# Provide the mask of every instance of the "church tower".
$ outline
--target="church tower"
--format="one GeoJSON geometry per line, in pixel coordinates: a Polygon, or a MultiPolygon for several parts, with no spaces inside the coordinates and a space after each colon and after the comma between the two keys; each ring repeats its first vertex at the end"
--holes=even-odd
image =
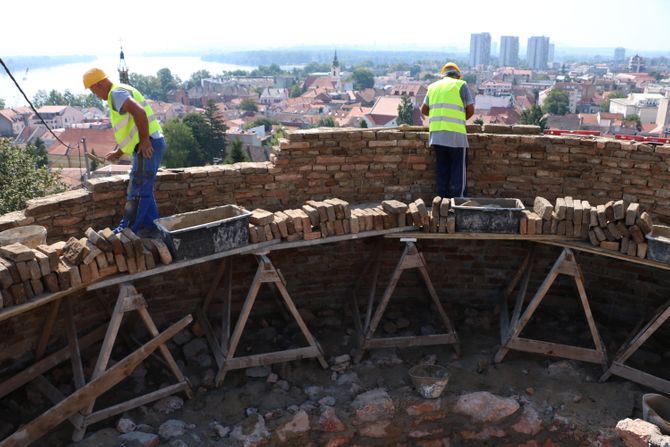
{"type": "Polygon", "coordinates": [[[128,68],[126,62],[122,46],[121,44],[120,56],[119,67],[118,65],[119,81],[122,83],[129,84],[129,75],[128,68]]]}
{"type": "Polygon", "coordinates": [[[331,68],[331,77],[335,78],[339,78],[340,76],[340,67],[339,62],[337,57],[337,53],[335,50],[334,57],[331,68]]]}

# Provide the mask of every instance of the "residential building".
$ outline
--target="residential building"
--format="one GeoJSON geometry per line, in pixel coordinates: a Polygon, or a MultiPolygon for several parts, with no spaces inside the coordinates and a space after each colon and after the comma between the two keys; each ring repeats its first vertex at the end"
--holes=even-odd
{"type": "Polygon", "coordinates": [[[383,96],[378,98],[368,114],[363,116],[369,128],[376,127],[394,127],[397,125],[398,109],[402,102],[402,98],[399,96],[383,96]]]}
{"type": "Polygon", "coordinates": [[[620,62],[625,60],[625,52],[626,52],[625,48],[621,47],[617,47],[614,51],[614,61],[616,62],[620,62]]]}
{"type": "Polygon", "coordinates": [[[284,101],[289,98],[288,90],[285,88],[265,88],[261,94],[259,99],[260,103],[268,105],[280,103],[284,101]]]}
{"type": "Polygon", "coordinates": [[[485,81],[478,85],[478,93],[480,94],[494,96],[510,96],[512,89],[512,82],[507,82],[485,81]]]}
{"type": "Polygon", "coordinates": [[[639,116],[642,124],[655,123],[658,115],[659,105],[664,96],[656,93],[649,94],[639,93],[630,93],[627,98],[616,98],[610,100],[610,113],[620,113],[625,117],[632,115],[639,116]]]}
{"type": "Polygon", "coordinates": [[[670,92],[667,92],[665,96],[659,102],[657,116],[655,122],[657,126],[653,133],[655,133],[665,137],[670,133],[670,92]]]}
{"type": "Polygon", "coordinates": [[[491,37],[489,33],[475,33],[471,34],[470,49],[470,67],[484,66],[488,66],[490,61],[491,47],[491,37]]]}
{"type": "Polygon", "coordinates": [[[389,93],[393,96],[408,96],[411,100],[414,105],[420,107],[423,102],[427,92],[427,87],[425,83],[419,82],[407,82],[393,85],[389,93]]]}
{"type": "Polygon", "coordinates": [[[548,47],[548,65],[552,65],[554,63],[555,53],[555,45],[550,43],[548,47]]]}
{"type": "Polygon", "coordinates": [[[16,111],[12,109],[4,109],[0,111],[0,137],[13,137],[19,134],[25,126],[25,123],[22,115],[16,111]]]}
{"type": "Polygon", "coordinates": [[[109,128],[103,129],[81,128],[68,128],[59,133],[59,138],[68,145],[66,146],[57,141],[52,144],[47,146],[47,156],[51,167],[77,167],[86,165],[86,161],[83,147],[80,143],[84,137],[86,140],[87,151],[100,157],[104,157],[108,154],[116,149],[117,145],[114,136],[113,129],[109,128]],[[74,150],[68,148],[68,146],[78,148],[74,150]]]}
{"type": "Polygon", "coordinates": [[[529,67],[534,70],[546,70],[549,58],[549,38],[544,36],[533,36],[528,39],[527,52],[527,63],[529,67]]]}
{"type": "MultiPolygon", "coordinates": [[[[70,106],[57,106],[50,105],[41,107],[37,111],[51,129],[62,128],[67,128],[80,123],[84,122],[85,118],[83,113],[79,110],[70,106]]],[[[34,124],[41,124],[40,120],[37,116],[33,116],[30,121],[34,124]]]]}
{"type": "Polygon", "coordinates": [[[519,40],[518,36],[501,36],[501,46],[499,60],[500,65],[506,67],[515,67],[518,65],[519,51],[519,40]]]}

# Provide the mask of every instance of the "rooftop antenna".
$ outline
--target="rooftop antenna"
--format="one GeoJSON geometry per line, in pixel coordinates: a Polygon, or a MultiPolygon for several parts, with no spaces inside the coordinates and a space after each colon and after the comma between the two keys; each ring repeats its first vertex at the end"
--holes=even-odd
{"type": "Polygon", "coordinates": [[[119,78],[121,83],[129,84],[129,78],[128,67],[126,63],[121,39],[120,40],[120,59],[118,68],[119,78]]]}

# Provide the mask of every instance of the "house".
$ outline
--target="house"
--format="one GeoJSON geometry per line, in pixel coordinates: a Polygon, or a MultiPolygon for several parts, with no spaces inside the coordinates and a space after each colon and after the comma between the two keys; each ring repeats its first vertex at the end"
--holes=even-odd
{"type": "Polygon", "coordinates": [[[50,166],[59,167],[72,167],[85,166],[86,162],[82,139],[86,139],[86,146],[88,153],[94,154],[100,157],[104,157],[108,154],[116,149],[117,146],[112,128],[99,129],[91,128],[68,128],[59,133],[59,137],[67,146],[57,141],[48,147],[47,152],[50,166]]]}
{"type": "MultiPolygon", "coordinates": [[[[83,113],[79,109],[69,106],[57,106],[47,105],[36,110],[48,126],[53,129],[58,129],[71,127],[76,124],[84,122],[85,118],[83,113]]],[[[35,114],[31,119],[32,124],[41,124],[41,120],[35,114]]]]}
{"type": "Polygon", "coordinates": [[[368,114],[363,115],[368,127],[393,127],[397,126],[398,108],[402,102],[402,98],[398,96],[383,96],[378,98],[368,114]]]}
{"type": "Polygon", "coordinates": [[[565,130],[579,130],[581,127],[581,120],[578,114],[568,114],[564,115],[547,115],[547,128],[565,130]]]}
{"type": "Polygon", "coordinates": [[[4,109],[0,111],[0,137],[14,137],[20,133],[25,126],[23,116],[12,109],[4,109]]]}
{"type": "Polygon", "coordinates": [[[427,87],[425,84],[417,82],[406,82],[393,85],[390,90],[389,94],[393,96],[409,96],[415,106],[421,106],[427,93],[427,87]]]}
{"type": "Polygon", "coordinates": [[[288,99],[288,90],[285,88],[268,88],[270,87],[264,89],[260,96],[260,103],[268,105],[280,103],[288,99]]]}
{"type": "Polygon", "coordinates": [[[482,111],[489,110],[494,107],[504,107],[511,108],[513,105],[513,97],[510,95],[503,96],[499,96],[483,95],[479,94],[475,96],[475,111],[482,111]]]}
{"type": "Polygon", "coordinates": [[[630,93],[627,98],[615,98],[610,100],[610,107],[609,112],[614,113],[621,113],[625,117],[632,115],[639,116],[642,124],[655,123],[657,118],[659,105],[664,96],[660,94],[654,93],[647,94],[643,93],[630,93]]]}

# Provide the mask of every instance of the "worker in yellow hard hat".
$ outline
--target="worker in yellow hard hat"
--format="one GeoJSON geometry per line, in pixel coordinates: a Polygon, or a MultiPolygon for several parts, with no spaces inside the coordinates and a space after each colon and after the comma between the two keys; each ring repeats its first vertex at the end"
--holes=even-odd
{"type": "Polygon", "coordinates": [[[434,149],[436,157],[436,183],[437,195],[444,198],[465,197],[467,188],[467,154],[468,142],[466,128],[466,122],[474,113],[474,101],[467,83],[461,79],[461,70],[455,62],[448,62],[439,70],[442,78],[428,86],[428,90],[421,108],[421,112],[429,117],[429,145],[434,149]]]}
{"type": "Polygon", "coordinates": [[[156,118],[152,109],[140,92],[130,85],[113,83],[101,68],[92,68],[83,75],[84,88],[91,90],[97,97],[106,101],[110,112],[110,118],[118,148],[105,156],[111,162],[118,161],[124,154],[132,157],[132,165],[125,209],[120,225],[113,230],[117,233],[128,227],[142,236],[156,236],[157,230],[154,221],[159,216],[153,190],[156,174],[166,148],[161,126],[156,118]]]}

